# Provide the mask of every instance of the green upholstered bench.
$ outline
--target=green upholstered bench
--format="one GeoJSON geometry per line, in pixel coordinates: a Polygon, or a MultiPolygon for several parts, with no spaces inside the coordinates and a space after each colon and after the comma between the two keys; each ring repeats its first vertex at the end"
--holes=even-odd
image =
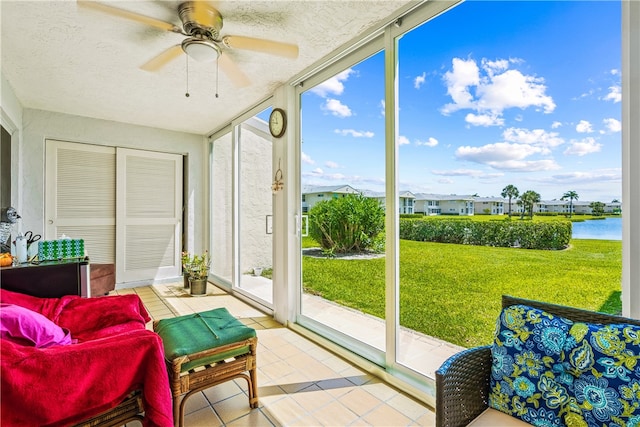
{"type": "Polygon", "coordinates": [[[192,394],[235,378],[247,379],[250,408],[258,407],[256,362],[257,338],[255,330],[243,324],[229,313],[226,308],[219,308],[214,310],[161,320],[154,322],[154,330],[162,337],[173,399],[174,423],[182,427],[184,420],[184,406],[186,401],[192,394]],[[185,394],[181,401],[179,397],[185,394]]]}

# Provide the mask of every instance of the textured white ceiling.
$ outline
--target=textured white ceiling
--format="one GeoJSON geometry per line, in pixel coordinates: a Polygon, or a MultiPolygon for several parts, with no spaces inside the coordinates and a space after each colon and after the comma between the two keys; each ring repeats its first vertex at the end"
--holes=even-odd
{"type": "MultiPolygon", "coordinates": [[[[79,8],[74,0],[41,1],[1,0],[2,71],[24,108],[39,109],[199,134],[205,134],[226,123],[246,109],[269,96],[274,89],[341,45],[352,39],[405,5],[408,0],[364,1],[224,1],[214,2],[225,20],[221,35],[241,35],[295,43],[299,46],[300,56],[294,60],[254,52],[234,50],[226,51],[252,82],[251,87],[235,88],[222,72],[219,77],[219,98],[215,99],[216,75],[215,63],[189,62],[188,85],[190,97],[184,97],[187,88],[186,55],[182,56],[156,73],[141,71],[140,66],[167,48],[180,43],[184,36],[84,8],[79,8]]],[[[180,1],[107,1],[103,3],[152,17],[181,26],[177,11],[180,1]]]]}

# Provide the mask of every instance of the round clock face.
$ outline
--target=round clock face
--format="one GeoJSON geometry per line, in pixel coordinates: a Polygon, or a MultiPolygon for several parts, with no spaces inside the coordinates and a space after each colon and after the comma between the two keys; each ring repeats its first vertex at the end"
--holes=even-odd
{"type": "Polygon", "coordinates": [[[284,111],[280,108],[276,108],[272,110],[269,120],[269,128],[270,132],[273,136],[277,138],[281,137],[284,133],[286,129],[286,116],[284,111]]]}

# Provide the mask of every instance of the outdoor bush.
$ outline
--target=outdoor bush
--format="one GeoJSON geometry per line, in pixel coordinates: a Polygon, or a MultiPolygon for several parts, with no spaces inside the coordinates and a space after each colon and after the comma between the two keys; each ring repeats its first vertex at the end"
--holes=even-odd
{"type": "Polygon", "coordinates": [[[378,252],[384,250],[384,236],[380,234],[384,229],[384,223],[385,215],[384,210],[378,200],[358,195],[347,195],[347,196],[321,202],[315,205],[309,212],[309,233],[312,238],[319,243],[325,253],[341,253],[371,251],[378,252]]]}
{"type": "Polygon", "coordinates": [[[400,239],[446,243],[502,247],[519,247],[527,249],[563,249],[567,247],[572,236],[572,225],[570,221],[535,222],[514,221],[460,221],[417,219],[400,219],[400,239]]]}

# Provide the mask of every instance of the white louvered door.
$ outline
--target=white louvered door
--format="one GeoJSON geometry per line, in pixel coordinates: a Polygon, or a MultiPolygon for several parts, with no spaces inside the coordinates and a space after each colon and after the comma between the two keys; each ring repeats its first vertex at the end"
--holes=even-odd
{"type": "Polygon", "coordinates": [[[116,266],[118,281],[124,282],[175,277],[180,276],[180,265],[182,217],[182,156],[179,155],[118,148],[116,153],[117,161],[117,180],[116,239],[118,246],[116,257],[116,266]]]}
{"type": "Polygon", "coordinates": [[[46,140],[46,148],[45,235],[42,237],[46,240],[58,239],[63,235],[73,238],[84,238],[86,250],[92,263],[115,263],[115,253],[116,181],[115,183],[116,148],[51,140],[46,140]]]}

